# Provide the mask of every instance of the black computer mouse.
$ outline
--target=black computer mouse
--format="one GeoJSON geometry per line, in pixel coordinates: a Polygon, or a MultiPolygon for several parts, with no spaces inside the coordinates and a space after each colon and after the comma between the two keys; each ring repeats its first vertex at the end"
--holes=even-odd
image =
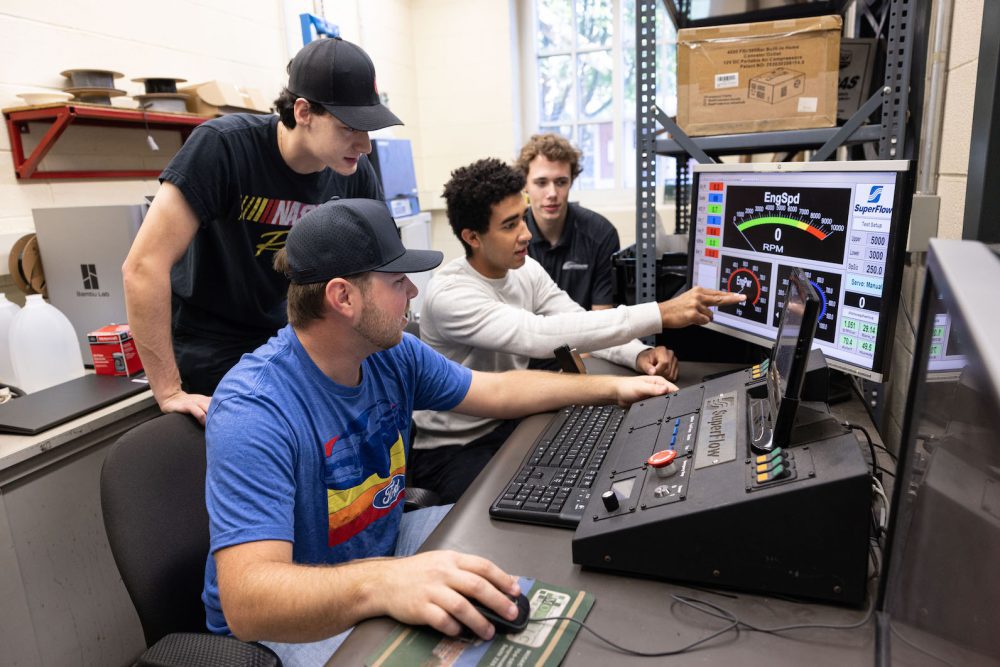
{"type": "MultiPolygon", "coordinates": [[[[497,634],[510,634],[522,632],[527,626],[530,613],[530,607],[528,599],[524,594],[517,596],[508,596],[516,605],[519,613],[515,619],[509,620],[500,616],[477,600],[470,597],[466,597],[474,608],[486,618],[494,627],[497,634]]],[[[463,636],[471,637],[476,635],[467,628],[463,628],[463,636]]]]}

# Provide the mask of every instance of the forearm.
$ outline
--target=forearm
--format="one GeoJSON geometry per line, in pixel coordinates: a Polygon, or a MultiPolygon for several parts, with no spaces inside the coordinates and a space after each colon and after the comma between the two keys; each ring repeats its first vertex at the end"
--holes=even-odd
{"type": "Polygon", "coordinates": [[[171,286],[168,272],[157,272],[150,267],[140,266],[123,270],[127,316],[137,349],[156,401],[162,404],[164,399],[181,390],[181,381],[174,355],[171,330],[171,286]]]}
{"type": "Polygon", "coordinates": [[[380,586],[383,572],[396,559],[366,559],[335,566],[306,566],[292,563],[258,562],[245,567],[224,587],[220,577],[220,596],[227,623],[233,634],[245,641],[307,642],[320,640],[341,633],[367,618],[388,614],[380,586]]]}
{"type": "Polygon", "coordinates": [[[656,304],[644,304],[638,307],[599,311],[580,310],[542,315],[494,302],[482,302],[476,309],[466,304],[462,312],[441,312],[438,316],[439,328],[446,339],[477,348],[538,358],[550,357],[555,348],[565,344],[585,352],[621,344],[635,337],[657,333],[661,330],[658,311],[656,304]]]}
{"type": "Polygon", "coordinates": [[[618,400],[617,384],[618,378],[611,376],[570,374],[523,370],[492,374],[488,373],[477,373],[473,382],[482,382],[485,391],[478,395],[488,399],[481,402],[463,402],[457,411],[478,416],[490,416],[502,419],[518,418],[526,415],[555,410],[569,404],[599,404],[614,403],[618,400]]]}

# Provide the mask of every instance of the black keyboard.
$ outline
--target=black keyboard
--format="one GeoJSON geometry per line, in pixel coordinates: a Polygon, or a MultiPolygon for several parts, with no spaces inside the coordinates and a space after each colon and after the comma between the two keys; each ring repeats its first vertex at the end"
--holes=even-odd
{"type": "Polygon", "coordinates": [[[490,507],[490,515],[502,519],[556,526],[575,527],[581,519],[591,494],[591,489],[611,444],[626,414],[625,410],[616,406],[576,406],[565,407],[556,415],[536,441],[522,463],[521,467],[490,507]]]}

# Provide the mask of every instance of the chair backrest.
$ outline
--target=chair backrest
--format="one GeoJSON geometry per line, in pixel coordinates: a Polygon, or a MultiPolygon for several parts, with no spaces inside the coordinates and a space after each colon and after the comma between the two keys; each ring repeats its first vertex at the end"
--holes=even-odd
{"type": "Polygon", "coordinates": [[[138,614],[148,647],[171,632],[206,632],[205,613],[201,598],[206,558],[209,551],[209,527],[205,499],[206,454],[204,430],[192,417],[170,413],[153,419],[125,433],[111,448],[101,471],[101,497],[104,522],[112,552],[121,576],[138,614]]]}

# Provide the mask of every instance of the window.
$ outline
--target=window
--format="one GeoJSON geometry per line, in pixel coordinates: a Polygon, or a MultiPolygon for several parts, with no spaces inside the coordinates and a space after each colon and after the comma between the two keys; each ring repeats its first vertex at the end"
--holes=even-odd
{"type": "MultiPolygon", "coordinates": [[[[623,190],[635,187],[635,0],[525,0],[531,7],[521,25],[531,27],[522,43],[530,53],[525,89],[534,104],[528,103],[525,123],[530,132],[554,132],[564,135],[583,151],[583,172],[576,182],[576,187],[583,190],[623,190]]],[[[674,28],[662,5],[658,2],[657,31],[657,103],[669,116],[676,112],[676,40],[674,28]]],[[[674,181],[673,159],[659,158],[657,175],[661,182],[674,181]]]]}

